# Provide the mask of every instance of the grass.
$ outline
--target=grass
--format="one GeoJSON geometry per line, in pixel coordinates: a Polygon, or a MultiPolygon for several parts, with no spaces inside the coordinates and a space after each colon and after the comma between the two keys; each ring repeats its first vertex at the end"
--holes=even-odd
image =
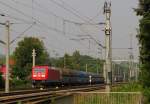
{"type": "Polygon", "coordinates": [[[87,95],[86,94],[76,95],[74,97],[74,104],[135,104],[139,103],[140,96],[135,94],[136,95],[132,94],[128,94],[118,93],[120,94],[116,93],[112,93],[108,95],[109,94],[102,94],[104,93],[99,94],[101,93],[93,94],[92,93],[87,95]]]}
{"type": "Polygon", "coordinates": [[[14,90],[28,89],[33,88],[31,87],[32,85],[31,81],[23,80],[12,80],[11,83],[11,89],[14,90]]]}
{"type": "Polygon", "coordinates": [[[142,86],[138,83],[133,82],[128,84],[118,86],[111,89],[111,92],[138,92],[142,91],[142,86]]]}
{"type": "MultiPolygon", "coordinates": [[[[75,103],[73,104],[135,104],[139,103],[140,97],[141,96],[137,93],[138,94],[134,93],[136,94],[128,93],[112,93],[108,95],[104,93],[98,93],[92,94],[93,93],[89,94],[81,94],[73,96],[75,97],[74,99],[75,103]]],[[[111,92],[140,92],[142,90],[142,86],[138,83],[128,83],[130,84],[126,84],[115,87],[111,89],[111,92]]]]}

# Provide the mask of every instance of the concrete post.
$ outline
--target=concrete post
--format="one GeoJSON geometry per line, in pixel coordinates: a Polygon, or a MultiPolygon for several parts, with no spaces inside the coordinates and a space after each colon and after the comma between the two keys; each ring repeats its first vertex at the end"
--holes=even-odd
{"type": "Polygon", "coordinates": [[[109,3],[105,2],[104,7],[104,14],[106,14],[105,27],[105,48],[106,46],[105,55],[105,69],[106,73],[105,71],[106,76],[105,74],[106,82],[107,85],[106,86],[106,91],[109,92],[110,92],[110,86],[112,77],[111,68],[112,65],[110,64],[112,64],[111,59],[112,61],[111,56],[112,56],[111,53],[112,55],[111,51],[112,53],[111,48],[112,50],[111,45],[112,44],[111,35],[112,35],[111,28],[110,15],[111,17],[111,3],[109,3]]]}
{"type": "Polygon", "coordinates": [[[7,20],[5,24],[6,28],[6,34],[7,32],[6,37],[6,73],[5,78],[6,76],[5,83],[5,92],[8,93],[9,93],[9,75],[10,77],[9,70],[9,61],[10,47],[10,22],[8,21],[7,20]]]}
{"type": "Polygon", "coordinates": [[[36,54],[35,49],[33,49],[32,54],[33,59],[32,64],[33,62],[33,68],[35,65],[35,58],[36,54]]]}

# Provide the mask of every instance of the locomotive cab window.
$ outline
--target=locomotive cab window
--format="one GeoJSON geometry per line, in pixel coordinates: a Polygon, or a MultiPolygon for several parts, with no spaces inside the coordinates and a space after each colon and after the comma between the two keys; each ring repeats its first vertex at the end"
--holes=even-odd
{"type": "Polygon", "coordinates": [[[35,74],[36,73],[40,72],[45,73],[45,69],[43,68],[38,68],[34,69],[35,74]]]}

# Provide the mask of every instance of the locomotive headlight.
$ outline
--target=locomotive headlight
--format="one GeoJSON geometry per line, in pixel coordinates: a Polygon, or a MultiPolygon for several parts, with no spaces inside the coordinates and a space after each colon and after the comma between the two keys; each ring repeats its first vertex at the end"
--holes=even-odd
{"type": "Polygon", "coordinates": [[[45,75],[42,75],[42,77],[45,77],[45,75]]]}
{"type": "Polygon", "coordinates": [[[38,75],[33,75],[33,77],[36,77],[38,75]]]}

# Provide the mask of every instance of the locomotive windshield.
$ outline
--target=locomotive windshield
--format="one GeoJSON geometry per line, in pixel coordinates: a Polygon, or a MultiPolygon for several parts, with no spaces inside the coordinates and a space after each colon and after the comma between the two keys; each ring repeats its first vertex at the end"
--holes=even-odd
{"type": "Polygon", "coordinates": [[[34,69],[33,67],[33,72],[32,75],[34,79],[35,77],[37,81],[38,80],[42,78],[45,78],[46,77],[45,73],[46,75],[46,68],[35,67],[34,69]]]}
{"type": "Polygon", "coordinates": [[[43,68],[35,68],[34,71],[35,73],[42,72],[40,73],[45,73],[45,69],[43,68]]]}

